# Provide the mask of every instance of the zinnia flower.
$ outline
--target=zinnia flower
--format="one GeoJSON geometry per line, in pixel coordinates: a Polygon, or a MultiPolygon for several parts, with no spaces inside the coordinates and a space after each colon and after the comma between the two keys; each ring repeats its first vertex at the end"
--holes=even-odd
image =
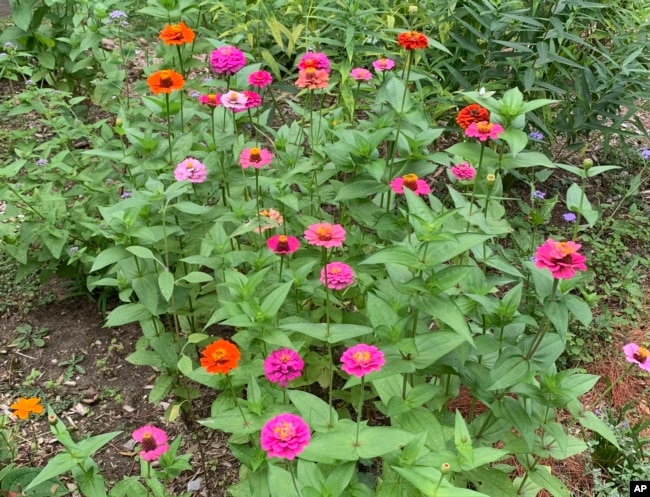
{"type": "Polygon", "coordinates": [[[310,67],[304,70],[300,70],[298,79],[295,84],[298,88],[308,88],[309,90],[322,89],[328,86],[329,77],[327,71],[320,69],[315,69],[310,67]]]}
{"type": "Polygon", "coordinates": [[[384,57],[380,57],[379,59],[375,60],[372,64],[375,70],[379,72],[385,71],[389,71],[395,67],[395,62],[391,59],[384,57]]]}
{"type": "Polygon", "coordinates": [[[248,76],[248,84],[255,87],[262,88],[266,87],[272,83],[272,77],[270,73],[266,71],[262,70],[257,71],[253,72],[248,76]]]}
{"type": "Polygon", "coordinates": [[[272,228],[283,224],[283,218],[280,212],[272,208],[267,210],[265,209],[260,211],[260,215],[267,218],[275,224],[260,226],[255,228],[254,231],[256,233],[261,233],[267,230],[272,228]]]}
{"type": "Polygon", "coordinates": [[[372,74],[367,69],[363,68],[355,68],[350,71],[350,76],[357,81],[368,81],[372,78],[372,74]]]}
{"type": "Polygon", "coordinates": [[[221,339],[210,344],[202,351],[200,361],[201,365],[205,368],[208,373],[222,373],[226,374],[232,369],[236,368],[240,357],[240,351],[234,344],[228,341],[221,339]]]}
{"type": "Polygon", "coordinates": [[[217,107],[221,105],[221,100],[220,102],[221,95],[213,94],[203,94],[198,97],[198,101],[202,104],[207,105],[213,107],[217,107]]]}
{"type": "Polygon", "coordinates": [[[283,255],[290,254],[298,250],[300,246],[300,241],[296,237],[290,236],[280,235],[276,235],[271,237],[267,241],[267,247],[275,253],[279,255],[283,255]]]}
{"type": "Polygon", "coordinates": [[[144,461],[155,461],[170,448],[167,442],[168,438],[166,433],[163,430],[151,425],[146,425],[132,432],[132,438],[139,442],[141,450],[139,454],[144,461]]]}
{"type": "Polygon", "coordinates": [[[489,114],[488,110],[477,104],[470,104],[459,111],[456,118],[456,123],[465,131],[471,123],[489,122],[489,114]]]}
{"type": "Polygon", "coordinates": [[[275,416],[266,423],[262,429],[260,438],[261,448],[267,452],[268,457],[273,457],[284,458],[292,460],[305,449],[309,443],[311,436],[309,427],[301,417],[290,413],[286,413],[275,416]]]}
{"type": "Polygon", "coordinates": [[[283,348],[272,352],[264,361],[264,370],[266,378],[273,383],[277,383],[282,387],[286,387],[289,381],[301,376],[304,366],[304,362],[296,351],[288,348],[283,348]]]}
{"type": "Polygon", "coordinates": [[[485,121],[477,122],[472,122],[465,130],[466,136],[478,138],[482,143],[488,139],[497,139],[504,131],[501,125],[485,121]]]}
{"type": "Polygon", "coordinates": [[[417,175],[413,174],[409,174],[393,179],[390,184],[392,190],[399,194],[404,194],[404,187],[406,187],[420,195],[426,195],[430,193],[430,188],[426,181],[419,179],[417,175]]]}
{"type": "Polygon", "coordinates": [[[246,96],[247,100],[246,102],[245,109],[255,108],[261,105],[262,101],[261,96],[256,92],[248,90],[244,90],[242,93],[246,96]]]}
{"type": "Polygon", "coordinates": [[[245,94],[241,92],[230,91],[220,96],[220,101],[223,106],[234,111],[241,111],[246,109],[247,100],[248,100],[245,94]]]}
{"type": "Polygon", "coordinates": [[[304,237],[310,245],[321,246],[327,248],[340,247],[345,239],[346,233],[343,227],[338,224],[333,225],[326,222],[310,225],[304,233],[304,237]]]}
{"type": "Polygon", "coordinates": [[[178,24],[173,25],[167,24],[160,33],[159,37],[166,45],[181,45],[187,43],[191,43],[195,37],[195,33],[182,21],[178,24]]]}
{"type": "Polygon", "coordinates": [[[254,147],[252,148],[248,148],[243,150],[240,155],[240,163],[243,169],[246,169],[251,166],[258,169],[266,165],[270,164],[273,158],[273,154],[269,151],[263,148],[254,147]]]}
{"type": "Polygon", "coordinates": [[[321,283],[328,286],[328,288],[335,290],[341,290],[351,285],[354,280],[354,273],[351,267],[346,264],[339,262],[330,262],[326,267],[321,270],[320,279],[321,283]]]}
{"type": "Polygon", "coordinates": [[[373,371],[379,371],[385,362],[384,353],[375,347],[367,344],[358,344],[347,349],[341,356],[342,369],[347,373],[354,376],[361,377],[373,371]]]}
{"type": "Polygon", "coordinates": [[[196,159],[192,158],[187,158],[176,166],[174,173],[174,176],[177,181],[188,180],[193,183],[200,183],[204,182],[207,176],[207,170],[205,165],[196,159]]]}
{"type": "Polygon", "coordinates": [[[218,74],[222,74],[231,75],[236,73],[246,65],[245,55],[238,49],[236,47],[225,45],[211,52],[210,61],[214,71],[218,74]]]}
{"type": "Polygon", "coordinates": [[[301,58],[297,65],[298,69],[302,71],[311,68],[318,70],[324,70],[328,75],[330,72],[330,62],[328,58],[324,53],[316,52],[306,52],[301,58]]]}
{"type": "Polygon", "coordinates": [[[474,179],[476,175],[476,169],[467,162],[462,162],[451,167],[450,170],[453,176],[459,181],[470,181],[474,179]]]}
{"type": "Polygon", "coordinates": [[[648,371],[650,371],[650,360],[648,360],[650,356],[650,351],[644,347],[640,346],[635,343],[628,343],[623,348],[626,358],[627,362],[638,364],[641,369],[648,371]]]}
{"type": "Polygon", "coordinates": [[[152,92],[156,95],[163,93],[170,94],[172,91],[181,89],[184,85],[185,81],[182,75],[173,70],[161,70],[153,73],[147,78],[147,83],[152,92]]]}
{"type": "Polygon", "coordinates": [[[578,253],[581,245],[572,241],[562,242],[555,241],[550,237],[545,243],[538,248],[535,254],[535,266],[542,269],[546,268],[550,270],[554,278],[558,279],[560,278],[569,279],[573,277],[577,270],[586,271],[586,257],[578,253]]]}
{"type": "Polygon", "coordinates": [[[407,50],[422,49],[427,48],[428,44],[427,37],[423,34],[419,32],[415,31],[411,31],[405,32],[399,34],[397,39],[398,45],[399,45],[407,50]]]}
{"type": "Polygon", "coordinates": [[[20,397],[17,401],[11,404],[10,407],[14,412],[12,413],[20,419],[27,419],[31,413],[37,414],[41,414],[43,411],[43,407],[40,403],[40,399],[36,397],[28,398],[20,397]]]}

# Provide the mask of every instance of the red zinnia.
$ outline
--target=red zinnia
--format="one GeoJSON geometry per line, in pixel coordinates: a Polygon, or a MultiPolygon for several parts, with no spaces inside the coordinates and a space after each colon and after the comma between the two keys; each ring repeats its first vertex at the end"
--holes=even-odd
{"type": "Polygon", "coordinates": [[[208,373],[222,373],[226,374],[232,369],[236,368],[240,357],[240,351],[234,344],[225,340],[218,340],[209,345],[202,351],[200,361],[201,365],[205,368],[208,373]]]}
{"type": "Polygon", "coordinates": [[[184,86],[185,81],[182,75],[173,70],[161,70],[153,73],[147,78],[147,83],[152,92],[156,95],[160,93],[166,93],[170,94],[173,90],[179,90],[184,86]]]}
{"type": "Polygon", "coordinates": [[[423,49],[428,47],[428,42],[427,37],[423,34],[419,32],[415,31],[411,31],[405,32],[399,34],[397,39],[398,45],[399,45],[407,50],[423,49]]]}
{"type": "Polygon", "coordinates": [[[465,131],[471,123],[489,122],[489,114],[488,110],[477,104],[470,104],[459,111],[456,118],[456,123],[465,131]]]}
{"type": "Polygon", "coordinates": [[[179,24],[169,25],[168,23],[160,33],[159,37],[166,45],[181,45],[186,43],[190,43],[195,39],[195,34],[182,20],[179,24]]]}

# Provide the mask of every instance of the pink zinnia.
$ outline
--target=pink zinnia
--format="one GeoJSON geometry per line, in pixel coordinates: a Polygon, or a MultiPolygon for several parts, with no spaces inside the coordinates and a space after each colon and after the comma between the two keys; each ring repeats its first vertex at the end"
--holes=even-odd
{"type": "Polygon", "coordinates": [[[316,52],[308,52],[303,55],[297,65],[298,68],[303,71],[309,68],[320,70],[324,70],[328,75],[330,71],[330,62],[328,58],[324,53],[316,52]]]}
{"type": "Polygon", "coordinates": [[[577,270],[586,271],[586,257],[577,252],[582,246],[572,241],[558,242],[550,238],[545,243],[538,248],[535,254],[535,266],[542,269],[546,268],[550,270],[554,278],[558,279],[562,278],[569,279],[573,277],[577,270]]]}
{"type": "Polygon", "coordinates": [[[341,356],[342,369],[347,373],[354,376],[361,377],[371,372],[380,370],[385,363],[384,354],[382,351],[373,346],[365,344],[358,344],[347,349],[341,356]]]}
{"type": "Polygon", "coordinates": [[[214,107],[220,106],[221,104],[220,100],[221,96],[222,95],[212,94],[203,94],[198,97],[198,101],[202,104],[214,107]]]}
{"type": "Polygon", "coordinates": [[[372,78],[372,74],[367,69],[363,68],[353,68],[350,73],[351,77],[357,81],[368,81],[372,78]]]}
{"type": "Polygon", "coordinates": [[[251,166],[258,169],[266,165],[270,164],[273,158],[273,154],[264,148],[252,147],[243,150],[240,155],[240,163],[243,169],[246,169],[251,166]]]}
{"type": "Polygon", "coordinates": [[[264,370],[266,378],[273,383],[277,383],[282,387],[286,387],[289,381],[301,376],[304,366],[304,362],[296,351],[288,348],[283,348],[272,352],[264,361],[264,370]]]}
{"type": "Polygon", "coordinates": [[[503,127],[498,124],[485,121],[473,122],[465,129],[465,135],[469,137],[474,137],[483,142],[489,139],[496,140],[504,131],[503,127]]]}
{"type": "Polygon", "coordinates": [[[430,193],[430,188],[426,181],[420,179],[414,174],[408,174],[394,179],[393,179],[390,184],[392,190],[399,194],[404,194],[404,187],[408,188],[418,195],[426,195],[430,193]]]}
{"type": "Polygon", "coordinates": [[[188,180],[193,183],[200,183],[204,182],[207,176],[207,170],[205,165],[196,159],[192,158],[187,158],[176,166],[174,172],[174,176],[177,181],[188,180]]]}
{"type": "Polygon", "coordinates": [[[379,72],[385,71],[389,71],[395,67],[395,63],[392,59],[381,57],[373,62],[372,64],[375,70],[379,72]]]}
{"type": "Polygon", "coordinates": [[[167,443],[168,438],[166,434],[163,430],[151,425],[146,425],[132,432],[132,438],[140,443],[141,450],[139,454],[142,459],[149,462],[158,460],[159,457],[169,449],[169,445],[167,443]]]}
{"type": "Polygon", "coordinates": [[[266,71],[262,70],[257,71],[253,72],[248,76],[248,84],[255,87],[262,88],[266,87],[272,83],[272,77],[270,73],[266,71]]]}
{"type": "Polygon", "coordinates": [[[298,250],[300,246],[300,241],[296,237],[290,236],[280,235],[276,235],[271,237],[267,241],[267,247],[275,253],[279,255],[283,255],[290,254],[298,250]]]}
{"type": "Polygon", "coordinates": [[[341,290],[351,285],[354,280],[354,273],[351,267],[346,264],[339,262],[330,262],[326,267],[321,270],[320,281],[329,288],[335,290],[341,290]]]}
{"type": "Polygon", "coordinates": [[[450,170],[453,176],[459,181],[470,181],[474,179],[476,175],[476,169],[467,162],[462,162],[451,167],[450,170]]]}
{"type": "Polygon", "coordinates": [[[248,90],[244,90],[242,93],[246,96],[247,99],[245,107],[247,109],[254,108],[260,106],[262,102],[261,96],[256,92],[248,90]]]}
{"type": "Polygon", "coordinates": [[[307,88],[311,90],[327,88],[329,81],[329,77],[326,71],[321,69],[319,70],[312,68],[307,68],[307,69],[299,71],[299,77],[295,84],[298,88],[307,88]]]}
{"type": "Polygon", "coordinates": [[[234,91],[230,91],[220,96],[220,101],[223,106],[234,111],[241,111],[247,109],[247,98],[245,94],[241,92],[234,91]]]}
{"type": "Polygon", "coordinates": [[[641,369],[648,371],[650,371],[650,360],[647,359],[650,357],[650,351],[644,347],[638,345],[634,343],[628,343],[623,348],[626,358],[627,362],[638,364],[641,369]]]}
{"type": "Polygon", "coordinates": [[[268,230],[283,224],[283,217],[280,212],[272,208],[268,209],[268,210],[264,209],[259,212],[260,216],[269,219],[272,223],[256,227],[254,230],[255,233],[261,233],[268,230]]]}
{"type": "Polygon", "coordinates": [[[341,225],[337,224],[333,225],[326,222],[310,225],[304,233],[304,237],[310,245],[321,246],[327,248],[340,247],[345,239],[346,235],[345,229],[341,225]]]}
{"type": "Polygon", "coordinates": [[[233,75],[246,65],[246,60],[244,54],[240,50],[235,47],[225,45],[211,52],[210,60],[214,71],[219,74],[233,75]]]}
{"type": "Polygon", "coordinates": [[[275,416],[266,423],[262,429],[260,438],[261,448],[267,452],[268,457],[273,457],[284,458],[292,460],[305,449],[309,442],[311,437],[310,428],[301,417],[290,413],[286,413],[275,416]]]}

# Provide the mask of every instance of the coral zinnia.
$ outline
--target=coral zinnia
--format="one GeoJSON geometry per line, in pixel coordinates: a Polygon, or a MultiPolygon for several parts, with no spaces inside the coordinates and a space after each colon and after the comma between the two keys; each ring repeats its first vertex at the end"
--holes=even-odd
{"type": "Polygon", "coordinates": [[[154,461],[159,459],[159,457],[169,449],[169,445],[167,443],[168,438],[166,434],[163,430],[151,425],[146,425],[132,432],[132,438],[139,442],[141,447],[140,456],[144,461],[154,461]]]}
{"type": "Polygon", "coordinates": [[[261,448],[267,452],[268,457],[275,457],[293,460],[298,454],[302,452],[309,443],[311,437],[310,428],[301,417],[290,413],[286,413],[275,416],[266,423],[262,429],[260,438],[261,448]]]}
{"type": "Polygon", "coordinates": [[[483,142],[489,139],[495,140],[505,131],[501,125],[485,121],[477,122],[472,122],[465,130],[465,135],[469,137],[474,137],[479,139],[479,141],[483,142]]]}
{"type": "Polygon", "coordinates": [[[345,239],[346,235],[345,229],[341,225],[337,224],[333,225],[327,222],[317,223],[319,224],[310,225],[304,233],[304,237],[310,245],[321,246],[327,248],[340,247],[345,239]]]}
{"type": "Polygon", "coordinates": [[[373,346],[362,343],[349,348],[341,355],[342,369],[348,374],[361,377],[373,371],[379,371],[385,362],[384,353],[380,350],[373,346]]]}
{"type": "Polygon", "coordinates": [[[487,109],[477,104],[470,104],[459,111],[456,118],[456,123],[465,131],[471,123],[485,122],[489,122],[489,113],[487,109]]]}
{"type": "Polygon", "coordinates": [[[637,363],[642,370],[650,371],[650,351],[644,347],[640,346],[635,343],[629,343],[624,346],[623,349],[626,356],[626,360],[631,363],[637,363]]]}
{"type": "MultiPolygon", "coordinates": [[[[275,227],[283,224],[283,217],[280,212],[272,208],[268,209],[269,210],[264,209],[259,212],[260,216],[270,219],[271,224],[259,226],[254,229],[254,233],[261,233],[265,231],[275,227]]],[[[271,250],[273,250],[270,246],[271,250]]]]}
{"type": "Polygon", "coordinates": [[[277,383],[282,387],[286,387],[289,381],[301,376],[304,366],[304,362],[296,351],[288,348],[283,348],[272,352],[264,361],[264,370],[266,378],[273,383],[277,383]]]}
{"type": "Polygon", "coordinates": [[[426,181],[419,179],[417,175],[413,174],[407,174],[403,176],[393,179],[390,184],[392,190],[399,194],[403,194],[405,187],[420,195],[426,195],[430,193],[430,188],[426,181]]]}
{"type": "Polygon", "coordinates": [[[267,247],[275,253],[279,255],[283,255],[290,254],[296,251],[300,246],[300,241],[296,237],[290,236],[280,235],[276,235],[271,237],[267,241],[267,247]]]}
{"type": "Polygon", "coordinates": [[[423,34],[419,32],[415,31],[411,31],[405,32],[399,34],[397,39],[398,45],[399,45],[407,50],[422,49],[427,48],[428,44],[427,37],[423,34]]]}
{"type": "Polygon", "coordinates": [[[152,92],[156,95],[163,93],[169,94],[175,90],[179,90],[184,86],[185,81],[182,75],[173,70],[161,70],[153,73],[147,78],[147,83],[152,92]]]}
{"type": "Polygon", "coordinates": [[[20,419],[27,419],[31,413],[37,414],[41,414],[43,412],[43,408],[40,404],[40,399],[36,397],[28,398],[20,397],[17,401],[11,404],[10,408],[15,412],[12,413],[20,419]]]}
{"type": "Polygon", "coordinates": [[[228,341],[221,339],[210,344],[202,351],[200,361],[201,365],[205,368],[208,373],[222,373],[226,374],[232,369],[236,368],[240,357],[240,351],[234,344],[228,341]]]}
{"type": "Polygon", "coordinates": [[[311,68],[318,70],[324,70],[328,75],[330,72],[330,62],[328,58],[324,53],[316,52],[306,52],[301,58],[297,65],[298,69],[302,71],[311,68]]]}
{"type": "Polygon", "coordinates": [[[587,269],[585,263],[586,257],[578,253],[581,245],[572,241],[562,242],[555,241],[550,237],[545,243],[538,248],[535,254],[535,266],[542,269],[546,268],[550,270],[554,278],[559,279],[561,278],[568,279],[572,278],[578,270],[583,271],[587,269]]]}
{"type": "Polygon", "coordinates": [[[462,162],[451,167],[450,170],[453,176],[459,181],[470,181],[474,179],[476,175],[476,169],[467,162],[462,162]]]}
{"type": "Polygon", "coordinates": [[[304,70],[300,70],[298,79],[295,84],[298,88],[308,88],[309,90],[322,89],[328,87],[329,79],[328,73],[324,70],[310,67],[304,70]]]}
{"type": "Polygon", "coordinates": [[[196,159],[192,158],[187,158],[178,164],[174,172],[174,176],[177,181],[188,180],[193,183],[200,183],[204,182],[207,176],[207,170],[205,165],[196,159]]]}
{"type": "Polygon", "coordinates": [[[246,169],[251,166],[257,169],[261,168],[263,166],[270,164],[273,158],[273,154],[264,148],[252,147],[243,150],[240,155],[240,163],[243,169],[246,169]]]}
{"type": "Polygon", "coordinates": [[[341,290],[351,285],[354,280],[354,273],[351,267],[346,264],[339,262],[332,262],[327,264],[326,268],[321,269],[320,280],[323,285],[327,285],[329,289],[337,290],[341,290]]]}
{"type": "Polygon", "coordinates": [[[181,45],[187,43],[191,43],[195,37],[195,33],[182,21],[178,24],[173,25],[167,24],[160,33],[159,37],[166,45],[181,45]]]}

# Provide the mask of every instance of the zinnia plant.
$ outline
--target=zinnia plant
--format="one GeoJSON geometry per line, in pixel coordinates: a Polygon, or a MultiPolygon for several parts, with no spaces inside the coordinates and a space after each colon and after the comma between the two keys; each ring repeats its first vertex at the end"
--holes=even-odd
{"type": "Polygon", "coordinates": [[[391,59],[385,57],[381,57],[372,63],[374,69],[378,72],[388,71],[392,70],[395,66],[395,62],[391,59]]]}
{"type": "Polygon", "coordinates": [[[291,236],[280,235],[276,235],[269,238],[266,243],[268,248],[278,255],[285,255],[290,254],[298,250],[300,246],[299,240],[295,237],[291,236]]]}
{"type": "Polygon", "coordinates": [[[300,356],[295,350],[286,348],[273,351],[264,361],[264,372],[267,379],[272,382],[278,384],[282,387],[286,387],[289,381],[293,380],[301,376],[304,366],[304,362],[300,356]]]}
{"type": "Polygon", "coordinates": [[[253,147],[242,150],[239,159],[241,167],[244,169],[251,167],[258,169],[271,163],[273,159],[273,153],[263,148],[253,147]]]}
{"type": "Polygon", "coordinates": [[[304,71],[308,69],[322,70],[329,75],[330,71],[330,62],[328,57],[324,53],[318,52],[308,52],[303,55],[299,61],[297,66],[299,70],[304,71]]]}
{"type": "Polygon", "coordinates": [[[569,279],[573,277],[577,271],[586,271],[586,257],[578,253],[581,245],[572,241],[560,242],[549,238],[545,243],[538,248],[535,254],[535,266],[541,269],[547,268],[556,279],[569,279]]]}
{"type": "Polygon", "coordinates": [[[364,68],[355,68],[350,71],[350,76],[357,81],[368,81],[372,79],[372,73],[366,69],[364,68]]]}
{"type": "Polygon", "coordinates": [[[331,289],[336,290],[342,290],[353,284],[354,280],[354,273],[351,267],[341,262],[330,262],[326,267],[321,270],[320,279],[321,283],[331,289]]]}
{"type": "Polygon", "coordinates": [[[484,142],[489,139],[496,140],[504,131],[503,127],[498,124],[485,121],[473,122],[465,129],[465,136],[477,138],[479,141],[484,142]]]}
{"type": "Polygon", "coordinates": [[[635,343],[629,343],[624,346],[623,350],[625,354],[626,360],[631,363],[638,365],[641,370],[650,371],[650,352],[646,347],[640,346],[635,343]]]}
{"type": "Polygon", "coordinates": [[[213,69],[217,74],[232,75],[236,73],[246,65],[246,59],[244,53],[235,47],[227,45],[225,45],[211,52],[210,61],[213,69]]]}
{"type": "Polygon", "coordinates": [[[423,34],[417,31],[407,31],[399,34],[397,40],[398,45],[409,51],[419,49],[424,49],[428,47],[428,42],[427,37],[423,34]]]}
{"type": "Polygon", "coordinates": [[[270,419],[262,428],[260,439],[262,449],[267,452],[268,457],[273,458],[281,458],[292,460],[306,448],[311,438],[310,428],[301,417],[290,413],[284,413],[276,416],[270,419]]]}
{"type": "Polygon", "coordinates": [[[299,77],[295,84],[298,88],[306,88],[310,90],[322,89],[327,88],[329,81],[328,73],[322,69],[309,68],[299,71],[299,77]]]}
{"type": "Polygon", "coordinates": [[[151,425],[146,425],[133,431],[132,438],[139,442],[141,450],[139,454],[143,460],[149,462],[158,460],[169,448],[167,434],[161,429],[151,425]]]}
{"type": "Polygon", "coordinates": [[[207,170],[205,165],[196,159],[192,158],[187,158],[178,164],[174,171],[174,176],[177,181],[188,180],[192,183],[203,183],[207,177],[207,170]]]}
{"type": "Polygon", "coordinates": [[[341,247],[346,236],[345,228],[338,224],[333,225],[327,222],[317,223],[319,224],[310,225],[304,233],[304,237],[310,245],[321,246],[326,248],[341,247]]]}
{"type": "Polygon", "coordinates": [[[455,179],[459,181],[470,181],[474,179],[476,175],[476,169],[467,162],[463,162],[455,165],[450,168],[450,170],[455,179]]]}
{"type": "Polygon", "coordinates": [[[408,188],[418,195],[426,195],[430,193],[430,188],[426,181],[419,179],[417,175],[413,174],[408,174],[403,176],[395,178],[391,181],[390,186],[395,193],[402,194],[404,193],[404,188],[408,188]]]}
{"type": "Polygon", "coordinates": [[[173,91],[182,89],[185,83],[185,80],[182,75],[173,70],[162,70],[152,73],[147,79],[147,83],[152,92],[156,95],[163,93],[169,94],[173,91]]]}
{"type": "Polygon", "coordinates": [[[347,373],[359,377],[359,378],[374,371],[379,371],[385,363],[384,353],[374,346],[361,343],[345,350],[341,357],[342,369],[347,373]]]}
{"type": "Polygon", "coordinates": [[[488,110],[479,105],[474,103],[465,107],[458,112],[456,119],[456,123],[465,131],[472,123],[489,122],[490,118],[488,110]]]}
{"type": "Polygon", "coordinates": [[[272,83],[273,79],[270,73],[266,71],[262,70],[258,70],[251,73],[248,77],[248,84],[255,87],[260,88],[264,88],[272,83]]]}
{"type": "Polygon", "coordinates": [[[201,365],[205,368],[208,373],[221,373],[226,374],[231,370],[237,367],[240,356],[240,352],[236,345],[228,341],[221,339],[210,344],[202,351],[200,361],[201,365]]]}
{"type": "Polygon", "coordinates": [[[166,45],[181,45],[192,42],[195,37],[194,31],[187,26],[182,20],[179,24],[167,24],[160,33],[159,37],[166,45]]]}

